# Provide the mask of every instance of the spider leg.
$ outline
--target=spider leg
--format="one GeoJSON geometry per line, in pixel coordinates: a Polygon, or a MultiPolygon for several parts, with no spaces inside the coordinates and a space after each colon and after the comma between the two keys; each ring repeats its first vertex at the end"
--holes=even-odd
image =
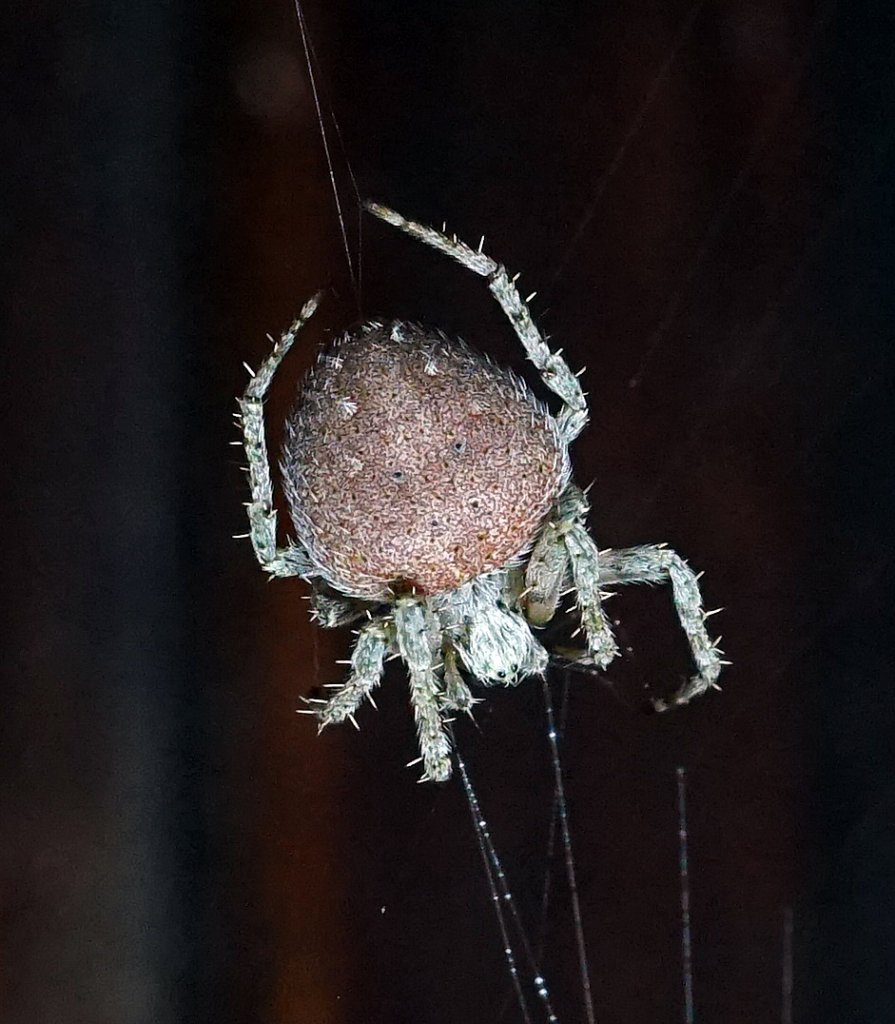
{"type": "MultiPolygon", "coordinates": [[[[567,581],[570,555],[563,536],[573,524],[583,524],[589,510],[587,499],[581,489],[571,482],[561,494],[549,521],[545,525],[532,550],[524,575],[524,590],[520,601],[530,622],[537,626],[544,625],[552,619],[567,581]]],[[[591,558],[599,557],[591,551],[591,558]]],[[[595,599],[600,600],[599,590],[595,599]]]]}
{"type": "Polygon", "coordinates": [[[284,577],[306,574],[312,566],[303,549],[293,544],[281,549],[277,548],[276,537],[277,514],[273,506],[273,492],[264,426],[263,403],[276,369],[292,345],[298,332],[316,310],[321,292],[306,302],[299,316],[274,346],[273,350],[258,370],[253,373],[243,395],[238,401],[240,413],[237,419],[241,427],[246,457],[252,499],[247,506],[251,540],[257,558],[263,569],[275,576],[284,577]]]}
{"type": "Polygon", "coordinates": [[[544,527],[531,553],[524,575],[524,596],[521,601],[527,620],[536,626],[543,626],[553,618],[560,599],[560,594],[568,572],[569,553],[560,534],[557,521],[549,521],[544,527]]]}
{"type": "MultiPolygon", "coordinates": [[[[427,616],[425,606],[416,599],[400,598],[395,607],[395,628],[398,648],[409,669],[411,703],[413,707],[424,769],[421,781],[446,781],[451,775],[450,745],[440,703],[441,688],[433,658],[433,645],[430,641],[435,616],[427,616]]],[[[441,650],[440,637],[435,649],[441,650]]]]}
{"type": "Polygon", "coordinates": [[[379,684],[382,677],[385,659],[393,639],[393,633],[383,622],[374,620],[361,629],[351,657],[351,669],[348,679],[335,694],[320,710],[315,712],[320,724],[320,730],[330,725],[338,724],[351,717],[379,684]]]}
{"type": "Polygon", "coordinates": [[[637,583],[651,583],[670,582],[675,605],[681,625],[687,637],[698,672],[670,698],[653,700],[654,706],[661,711],[685,704],[710,688],[718,689],[717,679],[724,664],[720,657],[722,653],[717,645],[721,639],[711,640],[704,624],[711,613],[704,613],[697,576],[682,558],[670,549],[661,545],[647,545],[624,549],[601,552],[600,581],[602,585],[637,583]]]}
{"type": "Polygon", "coordinates": [[[530,361],[534,364],[545,383],[564,402],[558,421],[563,437],[567,444],[580,434],[588,419],[586,400],[578,379],[558,352],[551,351],[533,320],[526,302],[522,300],[514,283],[503,266],[478,250],[474,250],[461,241],[413,221],[382,205],[367,201],[364,207],[377,217],[452,258],[474,273],[487,279],[488,287],[510,321],[530,361]]]}
{"type": "Polygon", "coordinates": [[[310,597],[311,607],[311,617],[324,628],[335,628],[349,624],[365,617],[369,606],[357,600],[344,597],[339,597],[313,590],[310,597]]]}
{"type": "Polygon", "coordinates": [[[575,484],[569,484],[561,495],[551,518],[544,526],[532,551],[525,573],[525,587],[520,602],[530,623],[543,626],[554,616],[570,567],[581,618],[581,625],[587,639],[589,660],[599,668],[605,668],[619,653],[608,620],[603,611],[600,585],[602,581],[601,555],[582,523],[589,508],[584,494],[575,484]]]}
{"type": "Polygon", "coordinates": [[[587,637],[589,654],[598,668],[605,668],[619,653],[611,628],[603,610],[600,585],[603,581],[602,576],[601,556],[596,545],[584,527],[578,523],[570,523],[565,529],[563,537],[570,558],[577,603],[580,610],[582,626],[587,637]]]}
{"type": "Polygon", "coordinates": [[[457,655],[454,649],[446,643],[444,649],[444,690],[442,706],[447,709],[471,713],[472,709],[479,701],[472,693],[464,680],[457,664],[457,655]]]}

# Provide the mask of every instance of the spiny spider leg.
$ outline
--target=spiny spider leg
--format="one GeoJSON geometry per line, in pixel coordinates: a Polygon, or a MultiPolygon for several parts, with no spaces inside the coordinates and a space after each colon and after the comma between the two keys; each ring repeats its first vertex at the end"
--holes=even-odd
{"type": "Polygon", "coordinates": [[[414,709],[424,770],[421,780],[446,781],[451,773],[450,744],[440,704],[441,687],[435,668],[425,607],[418,599],[400,597],[395,607],[395,624],[398,649],[409,669],[411,703],[414,709]]]}
{"type": "Polygon", "coordinates": [[[609,586],[644,583],[655,584],[668,582],[668,573],[661,560],[655,556],[660,552],[669,552],[668,548],[661,544],[637,546],[623,549],[605,549],[600,552],[601,566],[601,582],[603,586],[609,586]]]}
{"type": "Polygon", "coordinates": [[[275,576],[287,577],[306,574],[312,567],[304,551],[295,544],[278,550],[276,540],[277,513],[273,506],[272,484],[265,436],[263,402],[276,370],[293,343],[298,332],[314,313],[323,293],[318,293],[305,303],[299,316],[274,346],[273,350],[258,370],[253,373],[242,397],[238,402],[240,413],[238,420],[241,426],[247,461],[252,500],[247,506],[251,540],[257,558],[263,569],[275,576]]]}
{"type": "Polygon", "coordinates": [[[534,625],[543,625],[551,619],[556,609],[570,562],[582,623],[588,642],[589,655],[598,667],[604,668],[617,656],[618,650],[602,606],[600,552],[582,524],[589,508],[584,493],[576,486],[570,483],[561,496],[551,519],[545,526],[532,552],[525,574],[525,604],[527,617],[534,625]]]}
{"type": "Polygon", "coordinates": [[[619,653],[608,621],[602,609],[600,585],[601,575],[600,556],[596,545],[582,525],[573,522],[565,528],[564,541],[570,557],[573,580],[576,588],[576,599],[581,615],[581,620],[588,642],[589,653],[598,667],[605,668],[619,653]]]}
{"type": "Polygon", "coordinates": [[[554,616],[566,578],[569,559],[569,554],[560,534],[558,521],[554,520],[546,523],[533,549],[524,573],[524,590],[520,602],[523,606],[527,620],[534,626],[545,626],[554,616]]]}
{"type": "Polygon", "coordinates": [[[311,605],[311,618],[316,621],[324,628],[335,628],[352,623],[369,616],[367,607],[358,601],[322,593],[318,591],[313,591],[309,598],[311,605]]]}
{"type": "Polygon", "coordinates": [[[698,673],[694,676],[670,698],[653,700],[654,706],[660,711],[685,704],[710,688],[719,689],[716,681],[725,662],[719,657],[723,652],[717,647],[720,637],[713,641],[706,632],[705,621],[713,612],[704,613],[697,576],[684,560],[673,551],[662,545],[647,545],[625,549],[600,552],[600,583],[604,586],[615,584],[671,582],[673,599],[681,625],[687,636],[698,673]]]}
{"type": "Polygon", "coordinates": [[[382,205],[367,200],[364,207],[377,217],[452,258],[474,273],[487,279],[490,290],[509,319],[530,360],[536,367],[545,383],[564,403],[558,419],[564,440],[568,443],[578,436],[588,421],[586,400],[578,379],[558,352],[552,352],[532,319],[530,312],[504,267],[480,251],[474,250],[458,239],[449,237],[431,228],[405,218],[400,214],[382,205]]]}
{"type": "Polygon", "coordinates": [[[347,680],[335,694],[316,714],[319,720],[321,730],[329,725],[341,723],[350,718],[381,681],[385,659],[394,638],[394,630],[381,621],[373,620],[360,630],[351,658],[351,671],[347,680]]]}

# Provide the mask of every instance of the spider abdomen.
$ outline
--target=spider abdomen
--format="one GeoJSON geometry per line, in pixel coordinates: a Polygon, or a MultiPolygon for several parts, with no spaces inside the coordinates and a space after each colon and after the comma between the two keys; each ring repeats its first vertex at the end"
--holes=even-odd
{"type": "Polygon", "coordinates": [[[369,212],[455,260],[486,282],[545,386],[562,402],[556,421],[516,375],[441,333],[401,322],[369,323],[347,333],[320,355],[288,420],[281,469],[298,539],[280,548],[265,435],[264,402],[274,374],[318,304],[320,294],[309,299],[245,387],[238,412],[249,477],[248,534],[259,563],[271,577],[303,577],[312,587],[312,616],[327,628],[359,621],[346,678],[327,699],[311,698],[301,712],[315,716],[321,727],[351,720],[382,681],[388,656],[399,656],[407,666],[424,780],[445,781],[451,776],[451,716],[476,704],[469,682],[514,685],[526,676],[545,673],[550,655],[531,630],[551,620],[564,593],[573,593],[587,649],[566,651],[562,658],[600,672],[620,652],[602,604],[607,584],[668,582],[697,671],[671,698],[653,701],[658,710],[685,703],[716,685],[723,662],[718,644],[707,633],[697,573],[664,544],[600,550],[584,525],[589,504],[570,478],[568,447],[587,423],[586,396],[560,351],[551,351],[505,268],[477,249],[375,203],[364,204],[369,212]]]}
{"type": "Polygon", "coordinates": [[[285,488],[298,538],[325,579],[347,595],[377,599],[402,586],[429,595],[452,589],[486,571],[502,567],[529,547],[568,478],[568,453],[553,418],[514,373],[498,367],[462,343],[415,325],[370,323],[343,336],[321,354],[288,420],[282,463],[285,488]]]}

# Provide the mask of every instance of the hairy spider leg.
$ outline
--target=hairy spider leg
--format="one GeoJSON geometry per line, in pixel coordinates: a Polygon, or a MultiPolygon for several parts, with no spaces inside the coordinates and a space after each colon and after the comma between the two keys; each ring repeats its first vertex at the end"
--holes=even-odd
{"type": "Polygon", "coordinates": [[[255,373],[250,370],[251,378],[242,397],[238,401],[240,413],[237,419],[241,426],[252,499],[247,505],[251,541],[257,558],[264,570],[278,577],[304,576],[313,568],[303,548],[293,544],[278,549],[276,539],[277,513],[273,505],[273,490],[265,434],[263,402],[276,370],[293,343],[297,334],[314,313],[319,303],[322,293],[318,293],[305,303],[299,316],[275,344],[271,353],[255,373]]]}
{"type": "Polygon", "coordinates": [[[335,628],[353,623],[360,619],[367,617],[367,606],[356,599],[337,597],[317,591],[313,589],[309,599],[312,611],[310,616],[324,628],[335,628]]]}
{"type": "Polygon", "coordinates": [[[371,693],[381,682],[385,660],[394,640],[394,628],[379,620],[373,620],[361,629],[351,656],[351,670],[348,678],[324,706],[315,711],[321,730],[329,725],[338,724],[350,719],[366,698],[371,700],[371,693]]]}
{"type": "Polygon", "coordinates": [[[487,279],[488,287],[510,321],[530,361],[535,365],[545,384],[564,402],[558,421],[563,438],[568,443],[578,436],[588,421],[586,400],[578,379],[558,352],[551,351],[533,320],[526,302],[522,300],[516,287],[505,268],[479,250],[474,250],[455,237],[449,237],[429,227],[407,219],[391,209],[368,200],[364,206],[372,214],[429,246],[449,256],[474,273],[487,279]]]}
{"type": "Polygon", "coordinates": [[[535,625],[543,625],[553,617],[570,567],[583,629],[587,637],[589,657],[601,668],[606,667],[619,653],[609,622],[602,607],[600,552],[582,524],[589,510],[585,494],[575,484],[569,484],[561,496],[551,519],[545,526],[532,552],[525,574],[525,605],[527,618],[535,625]]]}
{"type": "Polygon", "coordinates": [[[534,546],[524,573],[524,590],[519,599],[529,622],[536,626],[544,626],[552,619],[557,609],[568,571],[569,555],[561,537],[558,519],[552,519],[545,524],[534,546]]]}
{"type": "Polygon", "coordinates": [[[697,576],[682,558],[664,545],[645,545],[624,549],[603,551],[600,555],[600,584],[604,586],[638,583],[671,583],[673,599],[681,625],[687,637],[698,672],[671,697],[652,701],[657,711],[662,711],[685,704],[711,688],[720,689],[717,682],[722,666],[729,663],[721,659],[722,652],[718,646],[721,638],[710,639],[704,623],[713,612],[704,612],[697,576]]]}
{"type": "Polygon", "coordinates": [[[581,622],[587,638],[589,654],[598,668],[605,668],[619,653],[608,621],[602,609],[600,585],[601,581],[600,557],[596,544],[581,524],[574,522],[564,526],[562,539],[568,551],[576,594],[576,600],[581,616],[581,622]]]}
{"type": "Polygon", "coordinates": [[[435,617],[427,614],[427,610],[420,600],[413,598],[399,598],[395,607],[395,626],[398,649],[408,667],[410,680],[410,696],[418,731],[419,744],[424,770],[420,781],[445,781],[451,776],[451,748],[440,704],[441,687],[436,668],[430,637],[439,633],[435,617]]]}

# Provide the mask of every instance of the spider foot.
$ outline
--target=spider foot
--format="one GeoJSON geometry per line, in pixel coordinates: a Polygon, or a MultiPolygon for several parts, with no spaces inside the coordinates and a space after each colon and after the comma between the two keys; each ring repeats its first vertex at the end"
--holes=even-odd
{"type": "MultiPolygon", "coordinates": [[[[599,669],[605,669],[619,654],[619,649],[608,623],[602,613],[592,607],[584,609],[582,616],[582,629],[586,634],[588,660],[599,669]]],[[[573,633],[573,637],[578,634],[573,633]]]]}
{"type": "Polygon", "coordinates": [[[444,782],[450,779],[452,771],[450,745],[446,735],[442,732],[438,735],[427,735],[421,732],[420,739],[421,760],[424,770],[418,782],[444,782]]]}
{"type": "Polygon", "coordinates": [[[441,700],[440,706],[443,711],[452,712],[460,712],[472,715],[473,710],[478,704],[483,703],[483,699],[474,697],[468,690],[465,694],[453,696],[444,695],[441,700]]]}
{"type": "Polygon", "coordinates": [[[651,703],[654,710],[661,713],[687,704],[710,689],[721,690],[716,680],[716,673],[714,677],[696,675],[690,678],[680,689],[670,696],[665,698],[652,698],[651,703]]]}
{"type": "Polygon", "coordinates": [[[601,610],[585,606],[581,612],[581,625],[571,635],[571,639],[577,639],[584,632],[587,644],[587,651],[581,651],[581,656],[598,668],[604,668],[618,656],[620,652],[610,627],[601,610]]]}
{"type": "Polygon", "coordinates": [[[436,763],[432,763],[422,754],[408,762],[404,767],[411,768],[420,764],[424,764],[424,772],[417,781],[420,783],[431,782],[443,782],[448,781],[452,773],[451,765],[449,757],[446,764],[440,757],[436,763]]]}
{"type": "Polygon", "coordinates": [[[340,691],[328,700],[324,700],[320,698],[300,698],[307,707],[298,709],[299,714],[313,715],[318,721],[318,734],[328,726],[350,721],[355,728],[360,729],[354,715],[366,695],[355,691],[351,687],[339,684],[331,684],[340,691]]]}
{"type": "Polygon", "coordinates": [[[594,664],[600,669],[604,669],[619,655],[619,649],[608,627],[605,631],[589,638],[589,654],[594,664]]]}

